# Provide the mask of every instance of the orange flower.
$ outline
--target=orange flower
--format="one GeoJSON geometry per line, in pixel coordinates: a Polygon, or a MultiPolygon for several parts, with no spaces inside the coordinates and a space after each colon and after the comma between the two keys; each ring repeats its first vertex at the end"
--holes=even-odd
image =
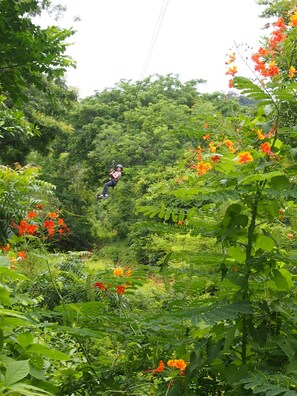
{"type": "Polygon", "coordinates": [[[162,372],[165,368],[164,362],[161,360],[160,359],[158,367],[155,369],[144,371],[147,372],[158,373],[162,372]]]}
{"type": "Polygon", "coordinates": [[[258,51],[259,55],[263,57],[267,56],[269,54],[268,50],[262,47],[260,47],[258,51]]]}
{"type": "Polygon", "coordinates": [[[260,145],[260,147],[262,152],[266,154],[269,154],[271,152],[271,148],[269,143],[267,142],[266,142],[260,145]]]}
{"type": "Polygon", "coordinates": [[[228,86],[229,88],[233,88],[234,84],[234,80],[232,79],[231,78],[228,82],[228,86]]]}
{"type": "Polygon", "coordinates": [[[246,164],[248,162],[253,161],[253,159],[252,155],[248,152],[243,152],[238,154],[238,162],[239,164],[243,163],[246,164]]]}
{"type": "Polygon", "coordinates": [[[216,152],[216,147],[214,146],[214,142],[210,142],[209,145],[210,151],[212,152],[216,152]]]}
{"type": "Polygon", "coordinates": [[[24,235],[25,232],[27,227],[27,222],[26,220],[22,220],[20,223],[20,226],[18,226],[19,231],[19,235],[24,235]]]}
{"type": "Polygon", "coordinates": [[[8,251],[10,248],[10,244],[6,244],[5,246],[1,246],[2,250],[4,251],[8,251]]]}
{"type": "Polygon", "coordinates": [[[297,26],[297,11],[295,11],[290,17],[290,26],[297,26]]]}
{"type": "Polygon", "coordinates": [[[180,225],[182,225],[184,223],[180,220],[178,220],[177,224],[180,225]]]}
{"type": "Polygon", "coordinates": [[[235,54],[234,52],[230,54],[228,60],[224,63],[226,64],[230,64],[234,62],[236,58],[235,54]]]}
{"type": "Polygon", "coordinates": [[[25,251],[21,251],[17,253],[17,256],[21,258],[23,260],[27,259],[26,258],[26,252],[25,251]]]}
{"type": "Polygon", "coordinates": [[[169,360],[167,363],[168,367],[175,368],[179,369],[180,370],[180,374],[183,375],[183,373],[187,366],[187,363],[182,359],[175,359],[173,360],[169,360]]]}
{"type": "Polygon", "coordinates": [[[291,233],[289,233],[288,235],[287,233],[287,237],[291,240],[293,240],[294,235],[291,233]]]}
{"type": "Polygon", "coordinates": [[[280,18],[275,22],[274,21],[273,26],[279,27],[281,29],[279,30],[283,30],[287,27],[286,26],[284,22],[284,20],[282,17],[280,18]]]}
{"type": "Polygon", "coordinates": [[[226,73],[226,75],[230,75],[234,76],[238,71],[237,66],[234,65],[234,66],[229,67],[226,73]]]}
{"type": "Polygon", "coordinates": [[[125,277],[130,277],[132,273],[131,269],[129,268],[128,268],[125,273],[125,277]]]}
{"type": "Polygon", "coordinates": [[[52,219],[55,219],[59,217],[59,215],[57,213],[53,212],[48,212],[48,217],[52,219]]]}
{"type": "Polygon", "coordinates": [[[124,274],[123,268],[117,267],[119,268],[115,268],[113,272],[114,276],[117,277],[122,277],[124,274]]]}
{"type": "Polygon", "coordinates": [[[232,141],[227,139],[226,141],[225,139],[225,143],[226,147],[230,148],[231,147],[233,146],[233,142],[232,141]]]}
{"type": "Polygon", "coordinates": [[[196,169],[198,170],[198,175],[202,175],[207,172],[211,169],[212,169],[212,165],[210,163],[202,161],[198,162],[196,169]]]}
{"type": "Polygon", "coordinates": [[[275,61],[273,61],[269,63],[269,66],[267,72],[267,76],[272,77],[279,74],[279,68],[275,65],[275,61]]]}
{"type": "Polygon", "coordinates": [[[184,371],[187,366],[187,363],[182,359],[178,359],[177,361],[176,359],[175,366],[175,367],[181,370],[182,371],[184,371]]]}
{"type": "Polygon", "coordinates": [[[211,134],[207,134],[203,136],[203,139],[207,141],[208,139],[209,141],[210,135],[211,134]]]}
{"type": "Polygon", "coordinates": [[[167,363],[168,367],[175,367],[175,360],[169,360],[167,363]]]}
{"type": "Polygon", "coordinates": [[[38,216],[38,213],[35,211],[31,211],[28,213],[28,217],[30,218],[34,218],[38,216]]]}
{"type": "Polygon", "coordinates": [[[162,372],[165,368],[164,362],[161,360],[160,361],[158,367],[154,370],[159,373],[160,372],[162,372]]]}
{"type": "Polygon", "coordinates": [[[262,133],[262,129],[258,129],[257,134],[259,139],[262,140],[265,138],[264,134],[262,133]]]}
{"type": "Polygon", "coordinates": [[[26,233],[33,235],[37,231],[38,227],[36,224],[30,225],[29,223],[26,228],[26,233]]]}
{"type": "Polygon", "coordinates": [[[290,66],[289,73],[289,78],[293,78],[296,72],[296,69],[292,66],[290,66]]]}
{"type": "Polygon", "coordinates": [[[236,149],[233,147],[229,147],[229,152],[231,153],[235,153],[236,149]]]}
{"type": "Polygon", "coordinates": [[[119,295],[123,295],[125,292],[125,286],[121,285],[123,286],[116,286],[116,293],[119,295]]]}
{"type": "Polygon", "coordinates": [[[215,163],[216,163],[220,160],[220,156],[219,155],[215,155],[211,157],[211,160],[215,163]]]}

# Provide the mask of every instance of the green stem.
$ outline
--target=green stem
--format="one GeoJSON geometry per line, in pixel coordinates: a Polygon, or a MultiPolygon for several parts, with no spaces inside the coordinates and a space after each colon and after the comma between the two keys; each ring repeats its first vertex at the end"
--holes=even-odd
{"type": "MultiPolygon", "coordinates": [[[[258,188],[256,193],[252,207],[252,215],[250,224],[248,230],[248,238],[246,252],[246,256],[245,267],[246,271],[245,276],[245,282],[244,286],[242,290],[242,301],[249,301],[249,281],[251,269],[252,255],[253,239],[256,223],[258,203],[261,196],[262,190],[258,188]]],[[[247,357],[247,351],[248,329],[248,315],[243,313],[242,318],[242,363],[246,365],[247,357]]]]}

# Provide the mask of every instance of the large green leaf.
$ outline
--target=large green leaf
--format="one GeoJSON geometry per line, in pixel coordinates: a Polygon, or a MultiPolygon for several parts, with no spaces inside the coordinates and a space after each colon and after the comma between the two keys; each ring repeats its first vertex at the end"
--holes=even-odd
{"type": "Polygon", "coordinates": [[[70,359],[68,355],[64,353],[40,344],[30,344],[26,350],[27,351],[38,355],[40,354],[54,360],[66,360],[70,359]]]}
{"type": "Polygon", "coordinates": [[[7,363],[7,369],[5,375],[4,383],[9,386],[21,380],[26,377],[29,373],[30,369],[29,364],[29,360],[23,360],[21,361],[12,361],[7,363]]]}

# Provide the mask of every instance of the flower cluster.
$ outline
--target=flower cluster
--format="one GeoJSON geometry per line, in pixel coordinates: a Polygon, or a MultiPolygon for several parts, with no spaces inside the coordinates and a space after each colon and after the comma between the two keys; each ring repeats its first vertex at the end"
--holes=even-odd
{"type": "Polygon", "coordinates": [[[56,232],[58,233],[61,239],[62,235],[67,235],[70,231],[63,218],[61,218],[59,214],[54,212],[43,213],[43,207],[39,204],[36,210],[29,211],[26,217],[21,220],[19,224],[15,223],[16,222],[12,223],[12,227],[17,228],[19,236],[34,235],[38,236],[42,236],[43,241],[47,238],[53,238],[56,232]],[[46,232],[44,235],[44,230],[46,232]]]}
{"type": "MultiPolygon", "coordinates": [[[[277,21],[273,23],[274,30],[272,31],[271,36],[268,42],[267,48],[260,47],[257,53],[252,55],[252,59],[255,63],[255,71],[259,72],[263,77],[273,77],[279,75],[280,71],[276,63],[275,56],[282,48],[282,44],[283,44],[287,37],[287,27],[283,18],[281,16],[277,21]]],[[[294,27],[297,26],[297,11],[290,15],[290,21],[289,25],[294,27]]],[[[293,78],[296,73],[296,68],[291,64],[287,73],[289,78],[293,78]]]]}
{"type": "MultiPolygon", "coordinates": [[[[113,275],[116,278],[120,277],[124,277],[127,278],[131,276],[132,272],[130,268],[128,267],[124,268],[120,267],[114,268],[113,275]]],[[[101,292],[110,291],[113,285],[104,283],[102,281],[100,282],[96,282],[94,283],[94,287],[95,289],[99,289],[101,292]]],[[[122,295],[124,294],[127,287],[131,286],[131,284],[129,283],[123,283],[125,284],[116,285],[115,287],[115,291],[117,295],[122,295]]]]}
{"type": "MultiPolygon", "coordinates": [[[[231,65],[233,66],[229,66],[227,70],[226,75],[230,75],[230,76],[234,77],[237,72],[238,74],[238,70],[236,65],[231,65]]],[[[236,58],[235,54],[234,52],[230,54],[228,60],[224,63],[228,65],[229,65],[235,62],[236,58]]],[[[232,88],[233,86],[233,78],[229,80],[229,88],[232,88]]]]}
{"type": "MultiPolygon", "coordinates": [[[[172,360],[168,360],[167,365],[167,366],[171,368],[175,368],[179,370],[180,375],[184,375],[184,372],[187,366],[187,363],[182,359],[174,359],[172,360]]],[[[159,373],[165,370],[165,365],[163,361],[161,359],[158,366],[156,369],[148,370],[147,372],[155,373],[159,373]]]]}

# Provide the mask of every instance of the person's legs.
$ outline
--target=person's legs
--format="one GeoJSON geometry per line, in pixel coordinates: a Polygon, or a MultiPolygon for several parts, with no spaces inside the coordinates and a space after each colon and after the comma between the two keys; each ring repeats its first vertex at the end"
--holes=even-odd
{"type": "Polygon", "coordinates": [[[104,184],[104,187],[102,193],[103,196],[108,194],[108,189],[109,187],[114,185],[114,181],[112,180],[108,181],[108,182],[104,184]]]}

